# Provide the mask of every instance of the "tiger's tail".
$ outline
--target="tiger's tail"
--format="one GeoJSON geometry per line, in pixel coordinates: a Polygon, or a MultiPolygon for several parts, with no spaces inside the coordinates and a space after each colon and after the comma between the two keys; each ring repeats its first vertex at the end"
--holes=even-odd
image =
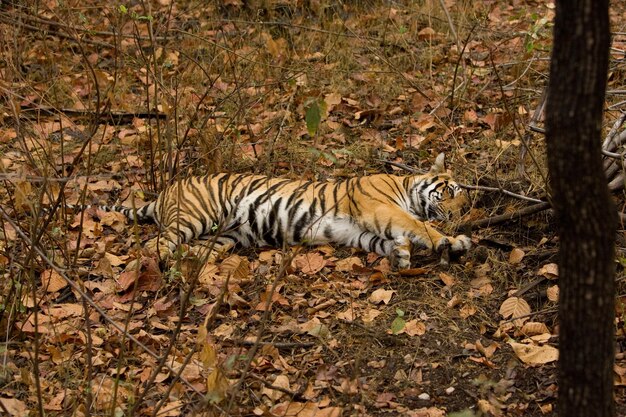
{"type": "Polygon", "coordinates": [[[108,212],[117,212],[121,213],[129,219],[129,220],[133,221],[135,220],[139,222],[156,222],[155,215],[156,201],[155,201],[136,209],[135,208],[119,206],[108,206],[104,205],[98,206],[94,206],[102,210],[108,212]]]}

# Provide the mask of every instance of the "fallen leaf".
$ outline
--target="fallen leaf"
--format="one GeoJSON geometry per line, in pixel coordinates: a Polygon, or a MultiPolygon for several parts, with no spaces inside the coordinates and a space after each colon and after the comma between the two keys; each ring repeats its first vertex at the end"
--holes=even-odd
{"type": "Polygon", "coordinates": [[[292,265],[303,273],[309,275],[313,275],[320,271],[325,265],[325,261],[322,255],[316,252],[309,252],[311,253],[302,254],[295,256],[292,262],[292,265]]]}
{"type": "Polygon", "coordinates": [[[345,311],[337,313],[336,317],[341,320],[344,320],[349,323],[353,322],[356,317],[356,313],[352,307],[348,307],[345,311]]]}
{"type": "Polygon", "coordinates": [[[335,270],[341,272],[351,272],[354,270],[354,266],[360,267],[364,267],[362,260],[357,257],[349,257],[335,262],[335,270]]]}
{"type": "Polygon", "coordinates": [[[544,323],[538,322],[526,322],[520,330],[521,333],[527,336],[540,335],[538,334],[550,333],[549,329],[544,323]]]}
{"type": "MultiPolygon", "coordinates": [[[[290,390],[290,386],[289,379],[286,375],[278,375],[272,383],[272,385],[286,390],[290,390]]],[[[285,393],[279,390],[273,389],[268,387],[264,387],[262,391],[262,395],[265,395],[273,401],[280,399],[285,393]]]]}
{"type": "Polygon", "coordinates": [[[446,286],[451,287],[456,283],[456,279],[450,275],[444,272],[440,272],[439,275],[439,277],[446,286]]]}
{"type": "Polygon", "coordinates": [[[407,335],[412,336],[420,336],[426,333],[426,327],[424,323],[418,320],[411,320],[407,322],[406,322],[403,330],[407,335]]]}
{"type": "Polygon", "coordinates": [[[476,313],[476,309],[473,305],[469,304],[465,304],[460,308],[459,313],[460,317],[464,319],[469,317],[475,314],[476,313]]]}
{"type": "Polygon", "coordinates": [[[10,416],[17,416],[15,417],[28,416],[30,408],[26,404],[20,400],[15,398],[0,398],[0,403],[2,403],[3,407],[8,412],[10,416]]]}
{"type": "Polygon", "coordinates": [[[558,265],[555,263],[550,263],[545,265],[544,265],[538,270],[537,275],[539,275],[543,276],[548,279],[552,280],[558,278],[558,265]]]}
{"type": "Polygon", "coordinates": [[[367,309],[362,315],[361,319],[362,319],[365,324],[370,323],[374,321],[382,312],[380,310],[374,309],[367,309]]]}
{"type": "Polygon", "coordinates": [[[426,407],[414,410],[408,410],[405,415],[408,417],[446,417],[446,411],[435,407],[431,407],[425,408],[426,407]]]}
{"type": "Polygon", "coordinates": [[[249,276],[250,272],[249,267],[249,260],[238,255],[231,255],[221,263],[219,269],[220,275],[226,277],[231,274],[231,282],[238,282],[244,280],[249,276]]]}
{"type": "Polygon", "coordinates": [[[508,343],[513,349],[515,353],[522,362],[532,365],[543,364],[558,360],[558,349],[548,345],[539,346],[530,344],[525,344],[509,341],[508,343]]]}
{"type": "Polygon", "coordinates": [[[386,290],[382,288],[380,288],[374,291],[373,291],[369,298],[369,301],[375,304],[380,304],[382,301],[384,304],[388,304],[392,297],[395,292],[394,290],[386,290]]]}
{"type": "Polygon", "coordinates": [[[514,265],[520,263],[524,257],[526,253],[522,250],[518,248],[513,248],[509,255],[509,263],[514,265]]]}
{"type": "Polygon", "coordinates": [[[516,326],[521,327],[524,321],[528,320],[528,317],[521,317],[529,315],[531,311],[530,307],[527,302],[523,299],[518,297],[510,297],[504,301],[500,307],[499,312],[505,319],[509,318],[514,319],[518,319],[514,321],[516,326]]]}
{"type": "Polygon", "coordinates": [[[557,302],[559,297],[559,289],[558,285],[555,285],[550,287],[546,290],[548,299],[553,302],[557,302]]]}
{"type": "Polygon", "coordinates": [[[42,271],[40,276],[42,285],[46,292],[50,293],[54,293],[64,288],[68,285],[67,281],[56,271],[51,269],[46,270],[42,271]]]}

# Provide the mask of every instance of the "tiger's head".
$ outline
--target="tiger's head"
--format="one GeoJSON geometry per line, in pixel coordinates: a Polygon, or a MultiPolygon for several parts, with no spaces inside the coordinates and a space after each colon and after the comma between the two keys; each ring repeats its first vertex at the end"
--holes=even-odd
{"type": "Polygon", "coordinates": [[[451,174],[446,170],[444,153],[440,153],[431,167],[428,173],[421,175],[416,175],[410,189],[411,211],[414,215],[422,220],[448,220],[460,217],[462,210],[470,203],[467,194],[452,178],[451,174]]]}

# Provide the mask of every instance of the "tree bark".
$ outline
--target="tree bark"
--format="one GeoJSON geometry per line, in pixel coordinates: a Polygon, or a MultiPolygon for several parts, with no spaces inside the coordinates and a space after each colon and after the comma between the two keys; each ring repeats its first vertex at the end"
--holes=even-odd
{"type": "Polygon", "coordinates": [[[558,414],[566,417],[613,416],[614,304],[615,282],[614,247],[617,221],[601,160],[601,124],[607,78],[610,38],[608,0],[557,0],[554,36],[546,112],[546,135],[552,202],[556,215],[560,240],[559,259],[559,312],[560,330],[559,389],[558,414]]]}

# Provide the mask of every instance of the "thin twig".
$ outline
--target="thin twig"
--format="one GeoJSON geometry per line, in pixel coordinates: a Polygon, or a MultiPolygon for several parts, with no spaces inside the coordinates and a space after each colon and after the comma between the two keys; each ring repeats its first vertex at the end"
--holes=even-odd
{"type": "Polygon", "coordinates": [[[526,196],[509,191],[499,187],[491,187],[487,186],[473,185],[463,184],[459,183],[458,185],[463,188],[467,189],[476,190],[499,192],[504,194],[518,199],[535,203],[543,203],[544,201],[542,200],[526,196]]]}
{"type": "Polygon", "coordinates": [[[543,202],[524,208],[514,212],[495,216],[473,222],[464,223],[458,227],[462,230],[468,228],[474,229],[492,226],[501,223],[543,211],[548,209],[552,206],[547,202],[543,202]]]}
{"type": "Polygon", "coordinates": [[[52,107],[38,106],[34,108],[30,107],[22,107],[20,114],[20,118],[31,119],[35,119],[40,118],[41,114],[50,116],[59,114],[71,117],[74,119],[79,119],[90,118],[92,122],[96,116],[100,123],[124,124],[131,123],[135,118],[144,119],[163,119],[167,118],[167,114],[160,112],[134,112],[112,111],[96,112],[92,110],[62,109],[52,107]]]}
{"type": "Polygon", "coordinates": [[[273,390],[281,392],[288,395],[293,399],[300,397],[302,393],[292,391],[282,387],[274,385],[264,379],[263,378],[251,373],[248,375],[253,379],[260,382],[267,387],[273,390]]]}
{"type": "Polygon", "coordinates": [[[238,345],[249,346],[253,346],[256,344],[263,346],[267,345],[275,347],[279,349],[298,348],[307,348],[312,347],[318,344],[314,342],[267,342],[252,340],[241,340],[233,343],[233,344],[238,345]]]}
{"type": "MultiPolygon", "coordinates": [[[[466,189],[500,192],[504,194],[518,199],[535,203],[541,203],[545,201],[537,199],[519,194],[497,187],[493,187],[473,185],[458,183],[459,186],[466,189]]],[[[388,164],[408,171],[414,173],[419,173],[419,171],[405,164],[400,163],[392,161],[377,159],[378,161],[383,162],[388,164]]]]}

